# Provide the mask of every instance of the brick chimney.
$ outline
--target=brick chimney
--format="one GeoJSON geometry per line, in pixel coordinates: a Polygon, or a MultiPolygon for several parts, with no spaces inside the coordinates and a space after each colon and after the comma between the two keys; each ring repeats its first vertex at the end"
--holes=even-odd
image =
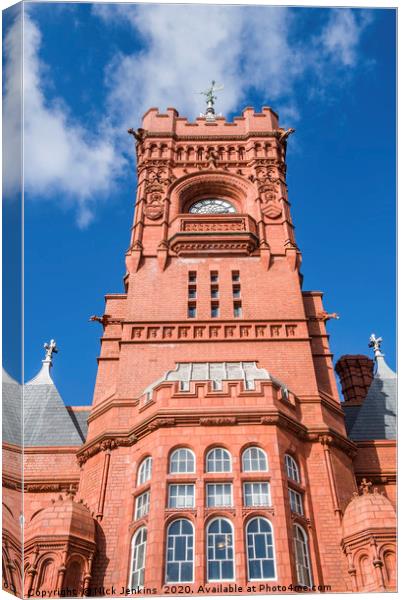
{"type": "Polygon", "coordinates": [[[373,378],[374,361],[367,356],[363,355],[345,355],[340,358],[336,364],[335,369],[340,379],[344,400],[350,405],[360,405],[364,401],[373,378]]]}

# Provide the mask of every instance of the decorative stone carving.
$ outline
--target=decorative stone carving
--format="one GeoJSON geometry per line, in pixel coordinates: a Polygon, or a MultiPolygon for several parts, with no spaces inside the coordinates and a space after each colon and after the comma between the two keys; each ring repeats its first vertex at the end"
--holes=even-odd
{"type": "Polygon", "coordinates": [[[64,491],[70,493],[77,494],[78,486],[69,485],[66,483],[31,484],[27,483],[24,487],[26,492],[37,493],[60,492],[64,491]]]}
{"type": "Polygon", "coordinates": [[[240,240],[231,242],[225,241],[220,241],[212,242],[207,239],[204,241],[187,241],[176,241],[171,246],[171,250],[178,255],[182,255],[200,253],[208,253],[212,252],[217,253],[222,253],[249,254],[253,252],[257,246],[256,242],[251,236],[250,239],[243,241],[240,240]]]}
{"type": "Polygon", "coordinates": [[[131,326],[131,330],[130,337],[133,342],[142,343],[151,339],[156,342],[163,342],[167,339],[171,341],[180,341],[194,339],[203,340],[207,341],[213,339],[217,341],[231,339],[237,339],[264,340],[278,338],[300,337],[301,333],[297,324],[267,323],[256,324],[243,321],[238,321],[222,323],[218,322],[212,326],[202,322],[192,326],[179,323],[155,324],[151,323],[135,324],[131,326]]]}
{"type": "Polygon", "coordinates": [[[144,213],[147,218],[152,220],[156,220],[162,217],[164,208],[163,203],[164,203],[162,193],[155,191],[148,194],[145,202],[144,213]]]}
{"type": "Polygon", "coordinates": [[[149,431],[154,431],[159,428],[164,427],[173,427],[175,424],[175,419],[173,418],[158,418],[151,422],[148,426],[149,431]]]}
{"type": "Polygon", "coordinates": [[[201,417],[199,421],[200,425],[209,426],[217,426],[232,425],[236,425],[237,423],[237,418],[235,417],[201,417]]]}
{"type": "Polygon", "coordinates": [[[277,415],[266,415],[261,417],[260,421],[262,425],[271,425],[278,424],[279,422],[279,416],[277,415]]]}

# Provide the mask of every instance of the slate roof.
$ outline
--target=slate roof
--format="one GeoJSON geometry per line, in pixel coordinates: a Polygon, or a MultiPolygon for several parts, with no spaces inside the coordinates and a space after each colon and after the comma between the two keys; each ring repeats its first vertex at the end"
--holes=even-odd
{"type": "Polygon", "coordinates": [[[84,444],[86,439],[88,430],[88,425],[87,420],[89,416],[91,411],[90,405],[87,410],[75,410],[75,407],[67,406],[67,410],[81,437],[84,444]]]}
{"type": "Polygon", "coordinates": [[[84,443],[86,435],[86,421],[90,408],[78,417],[79,411],[75,411],[70,407],[66,407],[50,375],[51,359],[47,356],[42,362],[42,368],[35,377],[24,385],[24,445],[32,447],[47,446],[80,446],[84,443]]]}
{"type": "Polygon", "coordinates": [[[343,412],[344,410],[345,421],[347,433],[349,435],[352,429],[359,411],[361,407],[360,405],[350,406],[345,402],[342,403],[343,412]]]}
{"type": "Polygon", "coordinates": [[[391,370],[386,363],[382,354],[375,357],[376,361],[376,372],[365,399],[358,412],[348,436],[354,441],[363,440],[396,439],[397,401],[397,378],[396,373],[391,370]]]}
{"type": "Polygon", "coordinates": [[[15,380],[3,369],[2,380],[2,438],[4,442],[21,446],[22,442],[22,386],[15,380]]]}

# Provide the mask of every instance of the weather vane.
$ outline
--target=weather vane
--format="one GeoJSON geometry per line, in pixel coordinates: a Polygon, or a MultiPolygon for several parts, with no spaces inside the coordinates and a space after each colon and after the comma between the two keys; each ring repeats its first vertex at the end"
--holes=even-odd
{"type": "Polygon", "coordinates": [[[216,85],[216,81],[212,80],[211,85],[207,90],[199,92],[198,93],[206,97],[206,102],[207,106],[205,114],[201,114],[201,116],[205,117],[207,121],[215,121],[215,113],[214,104],[218,97],[214,93],[224,89],[224,85],[216,85]]]}
{"type": "Polygon", "coordinates": [[[383,341],[382,337],[378,337],[373,333],[372,333],[369,339],[369,347],[373,349],[375,355],[376,356],[374,357],[383,356],[380,349],[381,343],[383,341]]]}
{"type": "Polygon", "coordinates": [[[44,362],[52,362],[52,357],[53,353],[57,353],[58,351],[55,340],[51,339],[49,343],[45,343],[44,342],[45,356],[44,362]]]}

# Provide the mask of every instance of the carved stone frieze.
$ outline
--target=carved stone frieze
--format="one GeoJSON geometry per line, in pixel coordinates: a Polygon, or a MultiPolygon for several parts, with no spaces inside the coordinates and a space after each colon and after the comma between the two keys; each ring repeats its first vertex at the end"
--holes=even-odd
{"type": "Polygon", "coordinates": [[[232,425],[236,425],[237,423],[237,418],[235,417],[228,417],[222,416],[224,417],[201,417],[199,420],[200,425],[207,426],[217,426],[232,425]]]}
{"type": "Polygon", "coordinates": [[[173,427],[175,424],[175,419],[173,418],[160,418],[153,420],[148,426],[148,430],[150,431],[154,431],[162,427],[173,427]]]}
{"type": "Polygon", "coordinates": [[[199,322],[193,325],[186,323],[168,323],[164,324],[142,323],[131,325],[130,340],[137,343],[148,342],[151,338],[154,342],[177,341],[188,341],[193,339],[209,341],[211,340],[220,341],[240,339],[260,340],[281,339],[299,337],[303,335],[301,329],[302,325],[293,323],[272,323],[268,322],[256,323],[234,321],[218,322],[213,325],[209,322],[199,322]]]}
{"type": "Polygon", "coordinates": [[[200,253],[221,253],[250,254],[256,249],[257,245],[253,240],[237,241],[216,241],[214,242],[207,240],[191,241],[175,241],[171,246],[171,250],[176,254],[180,256],[182,255],[200,253]]]}
{"type": "Polygon", "coordinates": [[[227,219],[224,221],[220,220],[196,221],[196,222],[189,220],[183,220],[182,227],[182,231],[204,232],[225,231],[246,231],[246,220],[242,218],[235,218],[233,219],[227,219]]]}
{"type": "Polygon", "coordinates": [[[133,434],[127,437],[108,437],[101,441],[94,444],[88,448],[84,450],[77,453],[77,461],[80,467],[86,463],[88,459],[94,456],[100,452],[109,452],[121,446],[129,446],[134,445],[137,441],[137,436],[133,434]]]}

